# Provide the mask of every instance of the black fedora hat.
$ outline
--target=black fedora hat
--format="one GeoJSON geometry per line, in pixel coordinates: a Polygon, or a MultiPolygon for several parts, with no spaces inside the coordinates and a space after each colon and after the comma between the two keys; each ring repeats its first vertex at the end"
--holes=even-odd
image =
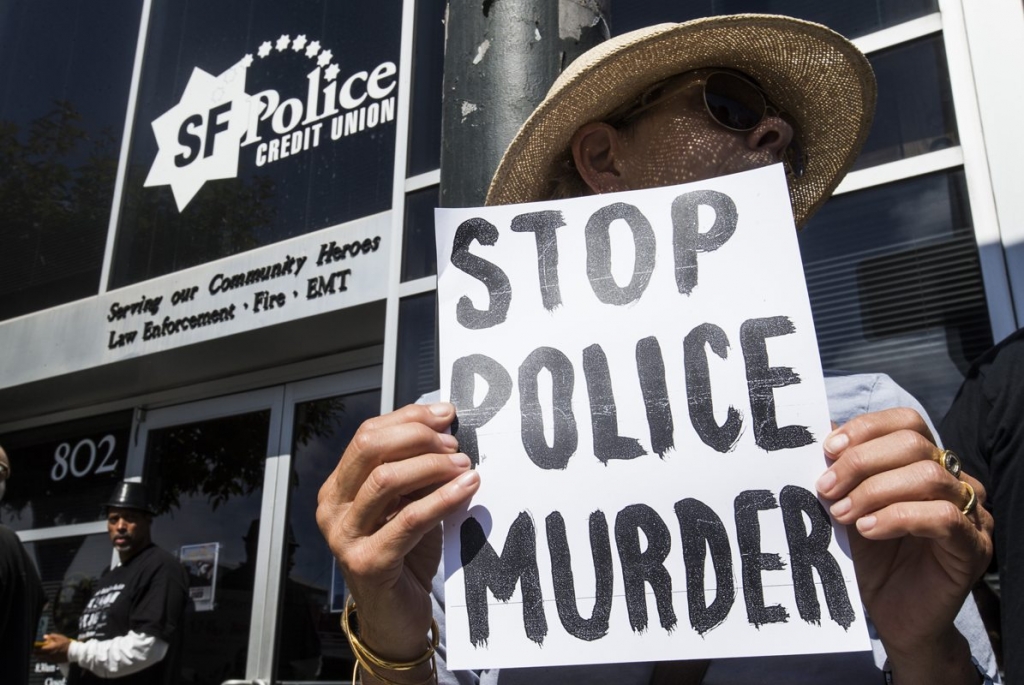
{"type": "Polygon", "coordinates": [[[139,510],[153,514],[157,513],[149,499],[147,490],[142,483],[125,481],[118,484],[113,493],[110,500],[104,506],[108,508],[114,507],[139,510]]]}

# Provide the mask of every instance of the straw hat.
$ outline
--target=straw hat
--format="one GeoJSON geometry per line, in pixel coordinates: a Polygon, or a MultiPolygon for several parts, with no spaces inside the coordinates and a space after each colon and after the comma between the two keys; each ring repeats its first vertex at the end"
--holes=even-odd
{"type": "Polygon", "coordinates": [[[704,18],[678,24],[661,24],[614,37],[583,54],[566,68],[508,147],[490,184],[487,205],[520,203],[548,199],[557,160],[565,153],[576,130],[585,123],[603,120],[609,113],[663,79],[698,68],[719,67],[742,71],[757,81],[773,102],[796,121],[807,160],[806,172],[799,178],[790,180],[790,191],[796,224],[801,225],[826,201],[853,162],[867,136],[873,116],[876,97],[875,78],[866,57],[844,37],[822,25],[777,15],[745,14],[704,18]]]}

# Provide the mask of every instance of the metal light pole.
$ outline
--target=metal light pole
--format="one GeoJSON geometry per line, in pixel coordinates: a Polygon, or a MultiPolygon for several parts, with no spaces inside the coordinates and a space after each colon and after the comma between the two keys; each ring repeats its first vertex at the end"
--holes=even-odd
{"type": "Polygon", "coordinates": [[[577,56],[608,37],[609,0],[449,0],[447,15],[442,128],[440,203],[447,207],[482,206],[490,180],[503,152],[518,128],[541,100],[561,70],[577,56]]]}

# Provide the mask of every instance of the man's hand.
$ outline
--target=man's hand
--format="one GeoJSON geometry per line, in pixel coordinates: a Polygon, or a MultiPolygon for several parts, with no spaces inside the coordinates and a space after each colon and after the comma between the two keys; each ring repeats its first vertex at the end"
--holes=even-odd
{"type": "Polygon", "coordinates": [[[35,649],[35,653],[38,659],[50,663],[59,664],[68,662],[68,650],[72,640],[64,635],[58,634],[45,634],[43,644],[35,649]]]}
{"type": "Polygon", "coordinates": [[[448,403],[412,405],[362,423],[335,469],[319,491],[317,521],[341,567],[349,591],[357,605],[360,638],[377,655],[395,661],[411,660],[425,653],[432,614],[429,591],[442,554],[440,521],[465,503],[478,489],[479,477],[466,455],[457,452],[457,439],[443,432],[455,418],[455,407],[448,403]]]}
{"type": "Polygon", "coordinates": [[[978,682],[965,641],[952,624],[973,584],[987,568],[992,552],[993,517],[983,508],[985,490],[978,481],[964,473],[959,481],[933,458],[939,451],[923,418],[912,409],[893,409],[859,416],[832,432],[824,441],[826,453],[834,462],[818,482],[819,494],[832,501],[831,512],[838,521],[849,526],[852,553],[862,599],[887,650],[896,682],[978,682]],[[962,480],[972,485],[979,504],[967,514],[961,513],[969,498],[962,480]]]}

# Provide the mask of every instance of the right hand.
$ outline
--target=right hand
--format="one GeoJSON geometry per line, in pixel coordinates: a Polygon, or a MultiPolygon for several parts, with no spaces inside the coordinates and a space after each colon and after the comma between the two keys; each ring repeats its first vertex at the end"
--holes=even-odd
{"type": "Polygon", "coordinates": [[[442,550],[441,520],[465,504],[479,488],[479,476],[466,455],[459,453],[456,438],[444,432],[455,417],[455,407],[447,402],[430,405],[409,405],[383,416],[367,420],[360,426],[336,467],[318,493],[317,523],[338,561],[358,611],[360,639],[379,656],[395,661],[413,660],[424,653],[432,616],[430,593],[432,580],[440,563],[442,550]]]}
{"type": "Polygon", "coordinates": [[[55,664],[68,663],[68,650],[72,640],[61,634],[45,634],[41,645],[35,647],[34,652],[36,657],[42,661],[55,664]]]}

